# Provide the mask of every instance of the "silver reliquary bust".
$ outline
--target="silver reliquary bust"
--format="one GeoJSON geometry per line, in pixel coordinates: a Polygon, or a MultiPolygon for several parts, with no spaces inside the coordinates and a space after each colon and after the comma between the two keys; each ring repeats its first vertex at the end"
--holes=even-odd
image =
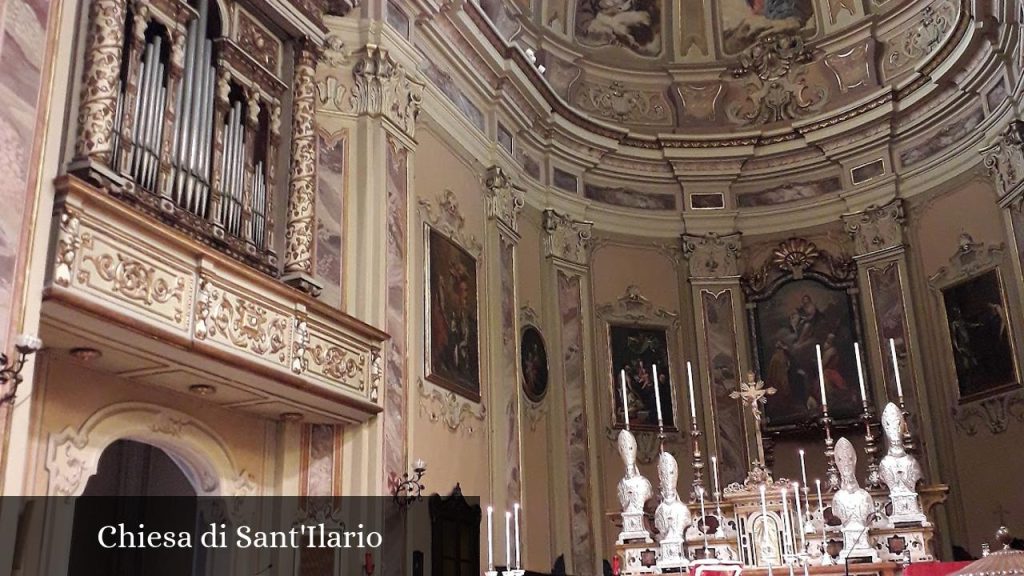
{"type": "Polygon", "coordinates": [[[898,406],[889,402],[882,413],[882,426],[887,442],[887,453],[881,461],[879,467],[880,478],[889,489],[893,510],[888,519],[895,524],[927,524],[927,519],[921,508],[916,488],[922,477],[921,467],[916,458],[906,451],[903,442],[903,431],[906,425],[902,412],[898,406]]]}
{"type": "Polygon", "coordinates": [[[617,491],[622,510],[623,527],[618,538],[620,542],[642,539],[650,541],[649,533],[643,525],[644,503],[654,494],[651,482],[641,475],[636,464],[637,444],[632,434],[627,430],[620,430],[618,437],[618,449],[625,466],[625,475],[619,482],[617,491]]]}
{"type": "Polygon", "coordinates": [[[832,506],[833,513],[842,521],[842,530],[844,537],[844,546],[840,556],[843,559],[851,557],[869,557],[876,561],[877,555],[868,542],[868,529],[875,511],[873,498],[867,491],[860,487],[856,477],[856,465],[857,459],[855,447],[844,436],[836,443],[834,455],[840,478],[840,487],[833,497],[832,506]]]}

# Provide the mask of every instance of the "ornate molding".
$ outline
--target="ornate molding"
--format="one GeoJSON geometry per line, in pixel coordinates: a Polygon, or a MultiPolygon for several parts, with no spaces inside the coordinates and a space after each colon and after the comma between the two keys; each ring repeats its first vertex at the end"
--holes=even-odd
{"type": "Polygon", "coordinates": [[[787,278],[800,279],[807,275],[813,275],[827,279],[831,284],[844,283],[851,283],[855,280],[856,270],[854,261],[843,256],[835,256],[824,250],[819,248],[812,242],[803,238],[789,238],[776,246],[761,267],[755,270],[748,276],[743,278],[743,289],[748,296],[766,292],[770,287],[787,278]]]}
{"type": "Polygon", "coordinates": [[[830,93],[824,86],[810,86],[806,76],[807,66],[815,61],[815,54],[805,47],[803,38],[797,33],[779,33],[764,36],[739,56],[739,65],[731,70],[733,77],[739,79],[747,79],[746,87],[747,97],[745,101],[735,104],[726,111],[733,122],[749,125],[762,125],[802,118],[820,110],[827,102],[830,93]]]}
{"type": "Polygon", "coordinates": [[[72,273],[77,264],[77,259],[81,243],[80,219],[76,211],[65,207],[60,210],[58,218],[58,226],[53,277],[53,282],[60,286],[67,287],[71,285],[72,273]]]}
{"type": "Polygon", "coordinates": [[[905,222],[904,208],[902,199],[897,199],[883,206],[870,206],[863,211],[842,216],[844,227],[846,231],[854,241],[855,253],[860,256],[903,245],[903,226],[905,222]]]}
{"type": "Polygon", "coordinates": [[[950,257],[948,265],[942,267],[928,279],[928,283],[931,288],[938,290],[970,277],[980,272],[999,266],[1004,259],[1005,244],[1001,243],[993,246],[987,246],[983,243],[975,242],[968,233],[960,233],[957,251],[950,257]]]}
{"type": "Polygon", "coordinates": [[[656,306],[643,296],[636,285],[628,285],[623,295],[613,304],[599,304],[595,309],[597,317],[606,321],[619,321],[635,323],[654,323],[676,328],[680,322],[678,314],[656,306]]]}
{"type": "Polygon", "coordinates": [[[482,252],[482,245],[475,236],[466,232],[465,219],[461,212],[456,194],[452,191],[446,189],[438,195],[436,205],[427,199],[420,199],[418,203],[420,214],[423,220],[436,230],[449,237],[478,258],[482,252]]]}
{"type": "Polygon", "coordinates": [[[500,166],[491,166],[487,171],[485,178],[487,213],[488,217],[500,221],[513,232],[518,232],[518,217],[525,205],[525,193],[513,184],[510,176],[500,166]]]}
{"type": "Polygon", "coordinates": [[[1011,416],[1019,422],[1024,424],[1024,392],[1019,389],[967,404],[956,406],[952,409],[952,415],[958,431],[970,436],[976,435],[980,428],[981,424],[985,424],[993,435],[1001,434],[1007,431],[1011,416]]]}
{"type": "Polygon", "coordinates": [[[946,1],[925,7],[916,23],[902,33],[886,43],[882,59],[882,67],[886,79],[906,67],[919,61],[938,47],[947,33],[957,21],[957,3],[952,0],[946,1]]]}
{"type": "Polygon", "coordinates": [[[689,262],[690,273],[692,277],[701,278],[712,278],[735,277],[740,275],[739,262],[741,255],[741,233],[728,234],[720,237],[717,233],[711,232],[705,235],[682,235],[682,247],[684,255],[689,262]]]}
{"type": "Polygon", "coordinates": [[[368,45],[364,54],[353,68],[354,85],[350,97],[350,107],[354,114],[381,117],[391,122],[397,128],[410,137],[415,136],[415,124],[421,106],[424,83],[414,79],[408,74],[404,67],[393,58],[388,51],[373,45],[368,45]]]}
{"type": "Polygon", "coordinates": [[[1000,135],[999,139],[992,145],[979,151],[984,155],[984,164],[996,184],[1000,197],[1006,197],[1024,188],[1024,121],[1014,119],[1000,135]]]}
{"type": "Polygon", "coordinates": [[[612,81],[608,86],[584,83],[574,99],[574,104],[582,110],[603,118],[629,123],[667,125],[672,123],[670,105],[661,91],[645,91],[627,88],[620,81],[612,81]]]}
{"type": "Polygon", "coordinates": [[[593,222],[575,220],[570,216],[551,209],[546,209],[543,213],[543,228],[546,233],[544,240],[545,255],[578,265],[585,266],[589,261],[591,245],[593,222]]]}
{"type": "Polygon", "coordinates": [[[484,403],[474,403],[463,399],[454,393],[428,384],[423,379],[419,379],[418,384],[420,412],[428,418],[432,423],[442,423],[450,432],[457,432],[461,431],[467,436],[472,436],[477,429],[473,421],[484,422],[486,415],[486,408],[484,403]]]}

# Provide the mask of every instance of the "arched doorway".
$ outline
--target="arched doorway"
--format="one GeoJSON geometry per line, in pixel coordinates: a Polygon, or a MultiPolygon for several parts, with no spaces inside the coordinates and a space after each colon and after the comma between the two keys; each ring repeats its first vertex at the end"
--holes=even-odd
{"type": "MultiPolygon", "coordinates": [[[[68,576],[128,576],[142,574],[149,576],[203,575],[205,560],[194,555],[198,548],[105,548],[97,545],[98,534],[102,527],[123,524],[126,532],[177,532],[188,530],[195,538],[197,523],[196,490],[174,458],[156,446],[131,440],[117,440],[103,450],[94,475],[89,479],[81,496],[76,500],[68,576]]],[[[121,542],[119,536],[110,534],[108,540],[121,542]]]]}

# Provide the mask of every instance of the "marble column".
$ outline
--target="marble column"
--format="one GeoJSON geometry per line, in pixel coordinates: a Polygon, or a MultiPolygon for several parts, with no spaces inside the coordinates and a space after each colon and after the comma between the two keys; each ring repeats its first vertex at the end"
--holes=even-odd
{"type": "Polygon", "coordinates": [[[292,142],[288,202],[286,220],[284,263],[284,281],[301,291],[318,296],[322,287],[314,277],[314,259],[313,248],[316,231],[315,218],[317,169],[316,165],[315,76],[318,49],[308,40],[304,39],[294,44],[294,77],[292,89],[292,142]]]}
{"type": "Polygon", "coordinates": [[[516,502],[522,503],[521,474],[521,402],[519,366],[519,319],[516,289],[516,253],[520,236],[518,232],[518,217],[524,206],[524,194],[512,181],[509,175],[499,166],[492,166],[486,171],[484,193],[488,223],[485,234],[485,248],[488,285],[498,287],[498,291],[489,291],[487,312],[490,325],[500,327],[499,338],[490,339],[490,395],[489,410],[492,414],[490,445],[496,467],[491,479],[491,490],[496,510],[511,510],[516,502]]]}
{"type": "MultiPolygon", "coordinates": [[[[729,394],[738,388],[750,364],[741,362],[744,352],[741,347],[745,341],[741,336],[744,324],[743,299],[740,283],[739,259],[741,251],[741,235],[737,233],[721,235],[712,232],[704,235],[685,235],[681,237],[684,256],[689,264],[689,282],[695,310],[698,358],[695,368],[695,377],[700,383],[698,421],[702,421],[707,445],[706,462],[713,456],[718,456],[721,487],[734,482],[743,482],[750,467],[751,454],[757,455],[756,447],[751,445],[754,435],[747,432],[753,422],[743,410],[739,399],[730,398],[729,394]]],[[[715,490],[713,478],[708,472],[705,476],[705,487],[710,492],[715,490]]]]}
{"type": "Polygon", "coordinates": [[[548,283],[558,311],[558,346],[553,348],[551,357],[557,359],[561,380],[558,400],[563,401],[563,410],[556,410],[556,420],[563,420],[566,432],[564,470],[553,470],[553,478],[567,477],[567,485],[557,487],[555,502],[563,509],[570,511],[567,563],[567,573],[600,573],[600,560],[596,548],[602,541],[601,530],[604,522],[598,479],[595,475],[597,468],[596,451],[590,449],[590,438],[599,438],[593,412],[589,407],[595,404],[592,392],[594,388],[588,374],[584,350],[589,346],[591,325],[590,255],[592,223],[578,220],[569,215],[549,209],[543,212],[544,250],[549,266],[548,283]]]}
{"type": "Polygon", "coordinates": [[[89,4],[89,22],[84,52],[85,58],[78,118],[78,135],[75,146],[75,158],[70,169],[88,172],[98,171],[112,176],[111,165],[115,136],[114,131],[118,94],[120,90],[120,69],[125,40],[126,0],[95,0],[89,4]]]}

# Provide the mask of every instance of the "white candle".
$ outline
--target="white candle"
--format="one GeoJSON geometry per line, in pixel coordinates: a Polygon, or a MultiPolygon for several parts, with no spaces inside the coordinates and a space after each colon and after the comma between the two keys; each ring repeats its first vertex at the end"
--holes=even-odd
{"type": "Polygon", "coordinates": [[[660,384],[658,379],[657,364],[652,364],[653,371],[653,375],[655,395],[657,418],[659,428],[663,427],[662,410],[660,396],[660,384]]]}
{"type": "Polygon", "coordinates": [[[805,460],[805,450],[801,449],[799,451],[801,470],[803,484],[806,485],[807,481],[806,469],[805,460]]]}
{"type": "Polygon", "coordinates": [[[487,519],[488,565],[488,571],[494,571],[493,554],[493,506],[487,506],[487,519]]]}
{"type": "Polygon", "coordinates": [[[695,405],[695,398],[693,381],[692,366],[691,362],[687,362],[688,383],[689,401],[691,412],[691,418],[696,419],[697,417],[695,405]]]}
{"type": "Polygon", "coordinates": [[[517,570],[522,568],[521,560],[521,549],[520,526],[519,516],[520,510],[520,504],[515,502],[514,507],[515,538],[515,561],[517,570]]]}
{"type": "Polygon", "coordinates": [[[800,553],[804,553],[806,546],[804,528],[804,518],[803,518],[800,500],[800,484],[795,482],[793,484],[798,522],[798,528],[800,536],[800,553]]]}
{"type": "Polygon", "coordinates": [[[720,501],[721,497],[721,491],[720,486],[718,465],[716,456],[712,456],[711,459],[713,470],[714,486],[716,494],[717,501],[720,501]]]}
{"type": "Polygon", "coordinates": [[[827,407],[827,402],[824,377],[821,350],[821,346],[816,344],[816,351],[819,379],[821,402],[823,407],[827,407]]]}
{"type": "Polygon", "coordinates": [[[790,523],[788,503],[788,492],[786,488],[781,488],[781,494],[783,509],[783,541],[785,553],[792,553],[792,548],[793,542],[790,527],[790,523]]]}
{"type": "MultiPolygon", "coordinates": [[[[862,398],[862,402],[866,404],[868,401],[867,396],[861,356],[859,347],[859,343],[854,342],[854,347],[859,381],[860,393],[862,398]]],[[[806,484],[806,479],[804,481],[806,484]]]]}
{"type": "Polygon", "coordinates": [[[895,378],[898,396],[902,403],[903,398],[903,393],[898,362],[894,339],[890,337],[889,341],[895,378]]]}
{"type": "Polygon", "coordinates": [[[823,511],[823,502],[821,488],[821,482],[819,478],[815,480],[816,485],[818,502],[819,502],[819,511],[823,511]]]}
{"type": "Polygon", "coordinates": [[[700,523],[702,527],[701,530],[703,534],[704,544],[705,549],[707,549],[707,533],[706,531],[708,527],[706,521],[705,501],[704,496],[704,491],[703,487],[699,487],[697,491],[699,496],[701,515],[700,523]]]}
{"type": "Polygon", "coordinates": [[[512,514],[506,510],[505,514],[506,520],[505,526],[506,562],[506,569],[512,569],[511,558],[511,522],[512,514]]]}
{"type": "Polygon", "coordinates": [[[625,428],[628,431],[630,427],[629,421],[628,404],[626,373],[623,368],[620,373],[621,377],[622,400],[625,428]]]}

